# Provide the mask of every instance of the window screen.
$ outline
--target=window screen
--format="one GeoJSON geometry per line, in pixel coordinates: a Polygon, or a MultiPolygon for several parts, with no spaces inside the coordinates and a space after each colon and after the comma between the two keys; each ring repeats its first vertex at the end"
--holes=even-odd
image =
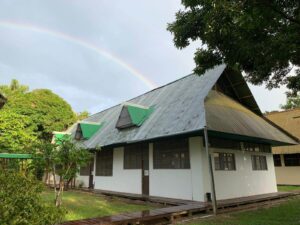
{"type": "Polygon", "coordinates": [[[92,158],[88,164],[86,166],[80,167],[80,176],[89,176],[94,169],[94,158],[92,158]]]}
{"type": "Polygon", "coordinates": [[[290,166],[300,166],[300,155],[299,153],[297,154],[285,154],[284,157],[285,166],[289,167],[290,166]]]}
{"type": "Polygon", "coordinates": [[[189,148],[188,139],[184,138],[185,139],[177,139],[158,141],[153,144],[154,152],[153,156],[154,158],[154,169],[189,169],[190,167],[190,163],[189,148]]]}
{"type": "Polygon", "coordinates": [[[243,143],[244,147],[245,152],[246,151],[255,152],[260,152],[271,153],[271,146],[269,145],[264,144],[250,143],[243,143]]]}
{"type": "MultiPolygon", "coordinates": [[[[210,137],[209,140],[210,147],[215,148],[228,149],[232,149],[241,150],[241,146],[239,141],[232,140],[226,139],[222,139],[210,137]]],[[[204,143],[205,145],[205,142],[204,143]]]]}
{"type": "Polygon", "coordinates": [[[274,156],[273,154],[274,165],[277,167],[281,167],[282,166],[281,161],[280,155],[279,154],[275,154],[274,156]]]}
{"type": "Polygon", "coordinates": [[[233,153],[215,153],[213,154],[214,156],[215,170],[236,170],[235,157],[233,153]]]}
{"type": "Polygon", "coordinates": [[[268,170],[266,156],[253,155],[251,156],[252,164],[252,169],[255,170],[268,170]]]}
{"type": "MultiPolygon", "coordinates": [[[[141,144],[136,144],[128,145],[124,147],[124,169],[141,169],[142,165],[142,160],[143,158],[148,159],[148,157],[143,157],[143,154],[147,154],[148,152],[148,145],[147,143],[143,143],[141,144]]],[[[145,161],[143,162],[148,164],[149,162],[145,160],[145,161]]]]}
{"type": "Polygon", "coordinates": [[[98,152],[97,151],[96,164],[96,176],[112,176],[113,172],[112,173],[113,167],[113,149],[106,149],[98,152]]]}

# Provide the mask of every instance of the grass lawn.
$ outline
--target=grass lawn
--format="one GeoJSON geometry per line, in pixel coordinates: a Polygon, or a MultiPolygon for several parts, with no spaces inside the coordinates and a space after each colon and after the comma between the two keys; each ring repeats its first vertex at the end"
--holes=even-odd
{"type": "Polygon", "coordinates": [[[293,191],[300,191],[300,186],[284,186],[286,185],[283,186],[279,185],[278,187],[278,191],[286,192],[293,191]]]}
{"type": "Polygon", "coordinates": [[[295,225],[300,224],[300,196],[289,200],[279,205],[274,206],[269,208],[261,208],[257,210],[244,212],[237,212],[226,214],[221,214],[214,218],[198,220],[193,221],[185,224],[186,225],[216,225],[214,224],[221,225],[295,225]]]}
{"type": "MultiPolygon", "coordinates": [[[[145,210],[154,208],[154,206],[145,204],[146,205],[127,203],[116,198],[110,199],[106,199],[101,196],[88,193],[72,191],[65,191],[63,197],[63,206],[67,211],[66,215],[65,220],[74,220],[88,218],[98,217],[105,216],[127,212],[131,212],[145,210]]],[[[48,190],[43,192],[42,196],[44,201],[49,202],[54,202],[54,194],[52,190],[48,190]]]]}

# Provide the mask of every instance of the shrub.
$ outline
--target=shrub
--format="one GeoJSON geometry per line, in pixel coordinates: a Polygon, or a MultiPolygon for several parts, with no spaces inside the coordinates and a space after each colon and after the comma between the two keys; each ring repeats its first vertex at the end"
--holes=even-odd
{"type": "Polygon", "coordinates": [[[53,206],[46,203],[42,201],[41,197],[41,193],[43,189],[43,185],[35,179],[30,177],[26,177],[20,173],[4,171],[2,169],[0,172],[0,225],[52,225],[61,222],[64,215],[64,211],[53,206]]]}

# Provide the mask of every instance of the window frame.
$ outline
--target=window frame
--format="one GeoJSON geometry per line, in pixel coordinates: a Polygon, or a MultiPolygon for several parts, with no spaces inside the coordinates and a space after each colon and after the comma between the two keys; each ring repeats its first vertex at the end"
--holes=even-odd
{"type": "Polygon", "coordinates": [[[113,161],[114,149],[102,149],[96,153],[96,165],[95,176],[105,176],[105,177],[109,176],[113,176],[113,161]]]}
{"type": "Polygon", "coordinates": [[[153,169],[191,169],[190,156],[190,152],[189,139],[187,138],[180,138],[176,139],[169,139],[157,141],[153,143],[153,169]]]}
{"type": "MultiPolygon", "coordinates": [[[[149,153],[148,148],[149,150],[149,144],[147,143],[135,143],[137,144],[132,144],[124,146],[123,166],[124,171],[125,170],[138,169],[142,169],[142,160],[144,159],[144,155],[145,153],[149,153]]],[[[147,163],[147,166],[149,162],[143,162],[146,163],[147,163]]],[[[150,157],[145,157],[148,158],[150,157]]]]}
{"type": "Polygon", "coordinates": [[[282,167],[281,155],[279,154],[273,154],[273,159],[275,168],[276,167],[282,167]]]}
{"type": "Polygon", "coordinates": [[[263,155],[251,155],[251,159],[252,169],[254,171],[268,171],[268,169],[267,156],[263,155]],[[266,163],[265,164],[265,165],[262,164],[266,163]]]}
{"type": "Polygon", "coordinates": [[[300,165],[300,153],[295,153],[293,154],[284,154],[284,161],[285,167],[299,167],[300,165]],[[290,157],[292,156],[297,156],[295,157],[290,157]]]}
{"type": "Polygon", "coordinates": [[[214,166],[216,171],[236,171],[236,164],[235,153],[229,152],[214,152],[213,154],[214,162],[214,166]],[[218,155],[218,157],[215,156],[218,155]],[[224,161],[221,161],[222,160],[224,161]]]}

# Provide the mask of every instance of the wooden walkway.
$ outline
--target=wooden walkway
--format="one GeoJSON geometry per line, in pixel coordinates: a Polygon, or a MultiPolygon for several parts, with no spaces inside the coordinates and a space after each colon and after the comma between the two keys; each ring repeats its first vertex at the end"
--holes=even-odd
{"type": "MultiPolygon", "coordinates": [[[[197,214],[206,212],[212,210],[212,206],[209,204],[201,202],[190,202],[187,204],[180,205],[157,209],[141,211],[142,212],[125,213],[116,215],[97,218],[87,219],[75,221],[71,221],[63,223],[63,225],[119,225],[148,224],[165,224],[172,223],[176,218],[180,217],[184,217],[191,216],[197,214]]],[[[275,200],[284,198],[299,194],[300,193],[282,192],[274,193],[246,197],[223,200],[218,201],[218,209],[223,209],[234,208],[247,205],[248,204],[252,204],[275,200]]]]}

